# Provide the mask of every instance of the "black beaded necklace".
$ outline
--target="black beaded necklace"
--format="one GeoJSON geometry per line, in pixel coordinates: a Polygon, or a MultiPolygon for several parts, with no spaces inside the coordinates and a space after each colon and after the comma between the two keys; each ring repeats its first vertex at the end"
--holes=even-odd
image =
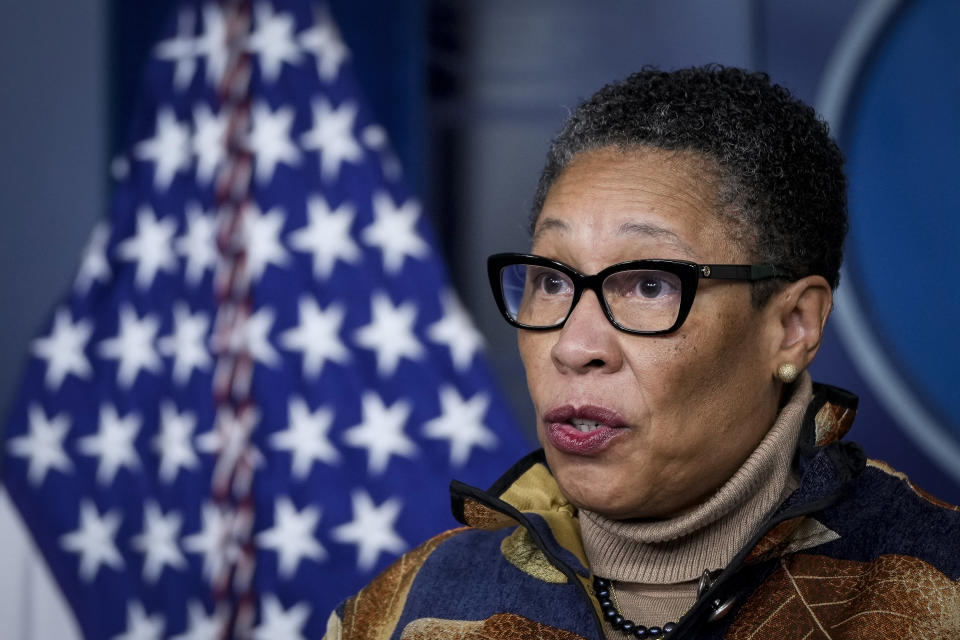
{"type": "Polygon", "coordinates": [[[608,622],[615,630],[621,631],[628,636],[638,638],[666,638],[676,627],[676,622],[668,622],[661,627],[657,626],[646,627],[624,617],[618,610],[613,601],[612,586],[609,580],[594,576],[593,583],[593,591],[598,600],[604,620],[608,622]]]}

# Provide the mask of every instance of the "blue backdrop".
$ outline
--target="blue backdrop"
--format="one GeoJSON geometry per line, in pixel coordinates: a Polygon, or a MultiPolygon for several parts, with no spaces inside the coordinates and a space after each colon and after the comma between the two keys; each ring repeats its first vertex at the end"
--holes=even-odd
{"type": "Polygon", "coordinates": [[[960,394],[957,379],[960,345],[955,328],[960,306],[960,287],[952,273],[960,232],[957,213],[960,202],[960,183],[956,180],[960,143],[960,46],[954,32],[960,21],[960,7],[955,3],[920,1],[879,3],[849,35],[831,70],[820,100],[848,157],[851,227],[847,247],[844,278],[833,323],[841,344],[826,351],[818,369],[833,376],[833,368],[844,372],[864,397],[864,417],[853,436],[868,442],[871,455],[890,459],[920,485],[956,503],[960,494],[960,394]]]}

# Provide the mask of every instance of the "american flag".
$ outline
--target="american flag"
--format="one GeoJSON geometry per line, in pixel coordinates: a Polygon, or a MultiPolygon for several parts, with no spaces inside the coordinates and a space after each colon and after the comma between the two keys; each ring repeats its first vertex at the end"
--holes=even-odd
{"type": "Polygon", "coordinates": [[[527,447],[496,390],[482,352],[482,341],[451,288],[420,206],[407,189],[383,128],[374,122],[352,74],[349,55],[326,8],[303,0],[181,3],[151,53],[125,153],[112,164],[116,180],[109,218],[94,230],[73,285],[35,341],[2,442],[4,482],[88,638],[201,640],[228,637],[279,640],[321,637],[331,608],[406,550],[454,522],[447,512],[450,477],[487,484],[527,447]]]}

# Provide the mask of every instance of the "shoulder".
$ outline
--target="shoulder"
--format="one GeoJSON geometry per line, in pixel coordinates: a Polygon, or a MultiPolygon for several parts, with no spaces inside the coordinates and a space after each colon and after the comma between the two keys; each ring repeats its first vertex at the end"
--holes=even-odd
{"type": "Polygon", "coordinates": [[[841,639],[884,637],[894,630],[901,637],[960,638],[960,543],[955,532],[960,531],[960,508],[936,499],[914,486],[907,477],[882,462],[869,460],[834,504],[792,522],[793,532],[783,544],[784,554],[766,554],[762,576],[730,626],[727,638],[781,638],[788,632],[817,634],[828,628],[831,637],[841,639]]]}
{"type": "Polygon", "coordinates": [[[856,396],[840,388],[814,383],[814,398],[808,407],[798,452],[798,461],[803,476],[796,503],[801,504],[809,517],[815,519],[821,532],[826,528],[835,540],[826,547],[828,555],[859,561],[869,561],[881,555],[899,555],[915,557],[929,563],[956,580],[960,574],[960,545],[955,532],[960,530],[960,508],[935,498],[912,483],[907,476],[881,461],[868,459],[858,445],[842,439],[854,420],[857,404],[856,396]]]}
{"type": "Polygon", "coordinates": [[[446,531],[427,540],[414,549],[404,554],[382,572],[360,591],[340,604],[331,615],[325,637],[330,639],[339,638],[389,638],[401,615],[412,585],[426,562],[439,548],[471,530],[464,527],[446,531]]]}
{"type": "Polygon", "coordinates": [[[913,557],[930,565],[954,580],[960,579],[960,540],[956,537],[960,527],[960,507],[941,501],[914,485],[906,475],[877,460],[867,460],[865,467],[850,486],[849,491],[836,505],[825,510],[822,515],[822,522],[841,536],[837,543],[838,551],[851,560],[868,561],[880,556],[894,556],[913,557]]]}
{"type": "Polygon", "coordinates": [[[404,637],[445,637],[454,630],[461,637],[489,637],[485,633],[494,628],[527,629],[519,637],[581,638],[583,634],[567,629],[582,630],[592,625],[592,611],[582,607],[577,590],[564,575],[549,563],[520,525],[493,530],[465,527],[444,532],[401,557],[354,596],[343,602],[330,616],[325,637],[331,640],[361,638],[368,640],[385,640],[396,637],[397,630],[402,629],[404,637]],[[563,603],[566,613],[558,614],[555,610],[558,602],[563,603]]]}
{"type": "Polygon", "coordinates": [[[437,595],[458,590],[468,577],[486,573],[503,561],[503,548],[516,527],[487,532],[469,526],[446,531],[431,538],[399,558],[353,596],[342,602],[330,616],[326,638],[366,638],[371,639],[390,638],[411,602],[421,602],[427,593],[437,595]]]}

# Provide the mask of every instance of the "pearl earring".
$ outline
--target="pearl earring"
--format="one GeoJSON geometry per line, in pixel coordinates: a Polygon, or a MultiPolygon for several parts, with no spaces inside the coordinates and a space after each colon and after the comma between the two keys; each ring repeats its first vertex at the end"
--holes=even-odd
{"type": "Polygon", "coordinates": [[[794,364],[790,363],[782,363],[777,370],[777,377],[783,382],[787,384],[794,382],[799,375],[800,372],[794,364]]]}

